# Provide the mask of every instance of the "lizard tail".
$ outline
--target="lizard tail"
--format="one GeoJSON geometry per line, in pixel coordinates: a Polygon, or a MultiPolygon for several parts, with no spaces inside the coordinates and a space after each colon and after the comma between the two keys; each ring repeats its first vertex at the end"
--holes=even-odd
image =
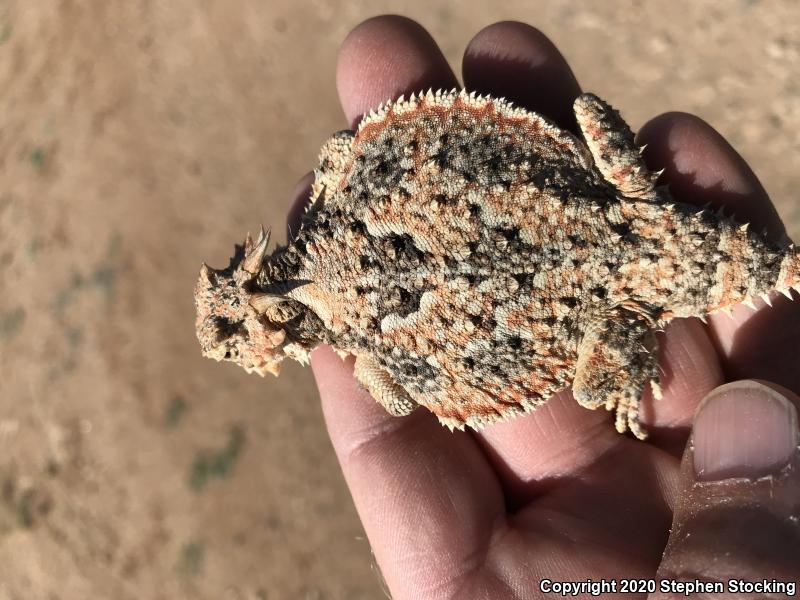
{"type": "Polygon", "coordinates": [[[754,298],[761,296],[769,304],[768,295],[776,290],[791,298],[791,289],[800,290],[800,254],[794,244],[781,248],[767,240],[763,235],[755,234],[749,230],[747,225],[738,225],[730,221],[723,223],[721,235],[716,250],[721,256],[717,263],[709,291],[707,313],[722,311],[728,312],[734,304],[743,303],[755,309],[754,298]]]}

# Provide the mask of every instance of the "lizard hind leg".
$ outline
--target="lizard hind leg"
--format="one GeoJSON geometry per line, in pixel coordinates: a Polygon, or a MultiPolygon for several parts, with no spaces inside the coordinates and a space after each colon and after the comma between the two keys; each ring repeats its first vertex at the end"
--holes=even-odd
{"type": "Polygon", "coordinates": [[[397,384],[392,376],[373,358],[363,354],[356,357],[354,374],[356,378],[373,397],[379,403],[393,416],[404,416],[409,414],[416,408],[417,404],[403,388],[397,384]]]}
{"type": "Polygon", "coordinates": [[[576,373],[573,383],[573,392],[578,403],[587,408],[593,409],[603,406],[608,410],[616,410],[616,430],[623,434],[628,429],[636,438],[645,439],[647,435],[639,421],[640,396],[648,382],[653,386],[654,396],[659,397],[657,353],[657,344],[652,329],[653,321],[645,315],[629,309],[619,307],[590,323],[579,346],[576,373]]]}
{"type": "Polygon", "coordinates": [[[616,187],[624,197],[647,200],[658,200],[656,181],[659,174],[651,172],[645,165],[631,129],[614,108],[593,94],[583,94],[576,99],[573,107],[577,121],[596,166],[606,180],[616,187]]]}

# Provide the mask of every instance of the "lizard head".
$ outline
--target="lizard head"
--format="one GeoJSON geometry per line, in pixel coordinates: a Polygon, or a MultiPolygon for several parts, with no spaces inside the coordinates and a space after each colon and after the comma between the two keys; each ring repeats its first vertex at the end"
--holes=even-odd
{"type": "Polygon", "coordinates": [[[259,292],[256,280],[264,262],[269,236],[262,229],[259,239],[254,243],[248,234],[243,246],[237,246],[229,267],[222,270],[215,270],[203,264],[195,290],[195,302],[197,310],[196,329],[203,355],[219,361],[226,360],[241,365],[248,373],[255,372],[263,376],[267,373],[278,375],[282,361],[286,355],[284,351],[286,336],[279,308],[285,299],[279,296],[259,292]]]}

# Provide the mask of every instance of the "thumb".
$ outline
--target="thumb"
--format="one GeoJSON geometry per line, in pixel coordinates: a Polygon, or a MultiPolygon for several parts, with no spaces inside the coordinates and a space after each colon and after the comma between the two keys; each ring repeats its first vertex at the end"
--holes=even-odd
{"type": "Polygon", "coordinates": [[[776,385],[746,380],[717,387],[702,402],[695,416],[693,431],[682,462],[680,489],[670,537],[658,573],[660,590],[651,598],[686,598],[687,589],[678,589],[678,582],[715,584],[719,588],[695,589],[702,597],[771,598],[794,596],[800,572],[800,480],[799,438],[796,406],[800,405],[799,397],[776,385]]]}

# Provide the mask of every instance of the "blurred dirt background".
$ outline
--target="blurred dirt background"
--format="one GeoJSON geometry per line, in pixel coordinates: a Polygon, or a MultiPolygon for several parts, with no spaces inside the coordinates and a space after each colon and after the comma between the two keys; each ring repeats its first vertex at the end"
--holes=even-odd
{"type": "Polygon", "coordinates": [[[314,166],[319,146],[329,133],[346,126],[337,103],[334,77],[337,48],[350,29],[366,17],[389,11],[415,17],[434,34],[457,72],[464,46],[478,29],[500,19],[519,19],[538,26],[560,46],[584,87],[613,101],[635,128],[662,110],[687,110],[703,116],[732,141],[758,173],[796,237],[800,232],[800,5],[795,0],[707,2],[576,2],[572,0],[494,3],[424,0],[332,3],[320,1],[262,0],[0,0],[0,596],[2,600],[138,599],[366,599],[386,596],[328,440],[310,372],[292,363],[278,380],[248,376],[240,369],[202,359],[194,336],[192,292],[201,259],[225,265],[233,245],[263,222],[281,233],[288,198],[297,178],[314,166]]]}

